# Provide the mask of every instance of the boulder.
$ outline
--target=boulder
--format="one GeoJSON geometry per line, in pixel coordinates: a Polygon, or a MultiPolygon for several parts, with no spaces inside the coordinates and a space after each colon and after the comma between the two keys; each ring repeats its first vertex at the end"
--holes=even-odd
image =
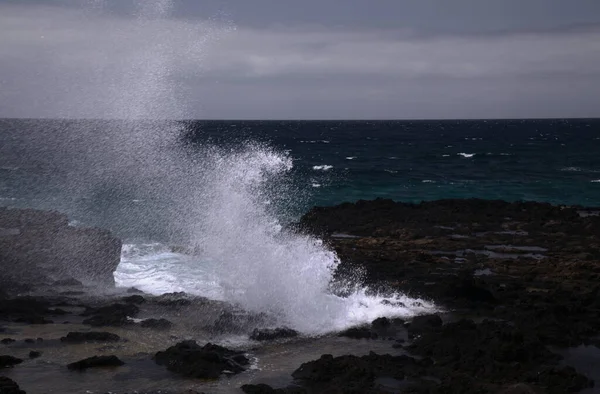
{"type": "Polygon", "coordinates": [[[7,377],[1,376],[0,377],[0,393],[5,394],[26,394],[25,391],[21,390],[17,383],[7,377]]]}
{"type": "Polygon", "coordinates": [[[115,304],[97,308],[91,308],[85,311],[83,315],[91,317],[83,321],[83,324],[88,324],[92,326],[121,326],[133,323],[129,318],[136,316],[139,312],[139,308],[133,304],[120,304],[115,304]]]}
{"type": "Polygon", "coordinates": [[[23,360],[9,355],[0,355],[0,368],[5,368],[12,367],[23,362],[23,360]]]}
{"type": "Polygon", "coordinates": [[[82,228],[69,226],[67,216],[59,213],[27,209],[14,209],[0,208],[0,284],[3,289],[19,291],[31,286],[56,284],[57,280],[61,285],[75,285],[81,282],[92,285],[114,285],[113,273],[120,262],[121,241],[106,230],[94,228],[82,228]]]}
{"type": "Polygon", "coordinates": [[[107,367],[116,367],[124,365],[124,362],[120,360],[117,356],[112,355],[110,356],[96,356],[88,358],[72,363],[67,366],[69,370],[77,370],[82,371],[90,368],[107,367]]]}
{"type": "Polygon", "coordinates": [[[172,372],[188,377],[203,379],[217,379],[223,373],[239,373],[244,371],[249,363],[249,361],[242,352],[233,351],[220,346],[209,343],[201,347],[194,341],[183,341],[163,351],[157,352],[154,359],[157,364],[166,366],[166,368],[172,372]]]}
{"type": "Polygon", "coordinates": [[[66,337],[60,338],[61,342],[72,343],[98,342],[116,342],[120,340],[119,336],[115,334],[107,332],[69,332],[66,337]]]}

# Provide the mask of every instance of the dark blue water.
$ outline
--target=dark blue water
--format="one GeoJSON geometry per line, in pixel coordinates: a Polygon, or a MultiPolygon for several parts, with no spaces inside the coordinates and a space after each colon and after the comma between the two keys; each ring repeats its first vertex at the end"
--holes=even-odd
{"type": "MultiPolygon", "coordinates": [[[[171,162],[162,166],[156,152],[144,150],[144,139],[151,140],[162,151],[181,151],[192,161],[194,148],[211,144],[234,150],[252,141],[259,141],[293,157],[294,169],[290,176],[302,198],[300,211],[312,205],[327,205],[379,197],[414,202],[444,198],[480,198],[514,200],[532,200],[571,205],[600,206],[600,120],[577,120],[381,121],[189,121],[170,125],[177,137],[162,146],[155,132],[163,126],[154,122],[15,120],[0,120],[0,205],[59,209],[82,221],[113,228],[122,233],[144,233],[152,238],[157,221],[152,218],[165,214],[159,206],[169,205],[168,193],[149,192],[160,189],[164,179],[179,176],[171,162]],[[150,167],[165,168],[164,172],[153,171],[150,175],[142,170],[150,167]],[[160,204],[147,205],[151,199],[160,199],[160,204]],[[137,132],[134,142],[128,137],[137,132]],[[137,171],[141,174],[139,178],[132,177],[137,171]]],[[[200,167],[207,163],[192,163],[200,167]]]]}

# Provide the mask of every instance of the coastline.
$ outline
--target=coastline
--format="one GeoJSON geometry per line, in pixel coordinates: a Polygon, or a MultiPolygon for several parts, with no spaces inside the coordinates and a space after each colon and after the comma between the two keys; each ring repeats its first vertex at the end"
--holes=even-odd
{"type": "MultiPolygon", "coordinates": [[[[323,357],[294,371],[294,385],[277,391],[259,381],[244,387],[246,393],[301,392],[517,393],[576,392],[591,387],[594,376],[586,376],[564,364],[571,362],[560,356],[582,347],[598,354],[600,323],[600,217],[597,208],[555,206],[545,203],[471,200],[440,200],[415,204],[396,203],[390,200],[362,201],[312,209],[303,216],[298,226],[302,231],[320,236],[341,258],[336,277],[341,280],[362,268],[364,283],[374,291],[396,291],[432,300],[447,312],[406,321],[382,319],[344,334],[368,346],[378,338],[392,338],[388,347],[405,355],[386,356],[381,352],[363,356],[323,357]]],[[[51,337],[41,339],[52,349],[68,346],[53,338],[69,329],[115,331],[128,340],[125,351],[139,351],[143,341],[149,361],[155,348],[138,337],[150,333],[163,349],[181,342],[190,323],[176,320],[183,314],[196,309],[215,331],[227,330],[246,335],[258,317],[249,315],[239,319],[226,318],[239,312],[210,300],[179,294],[155,297],[144,294],[127,293],[127,289],[102,294],[91,291],[81,283],[71,281],[55,286],[52,293],[27,297],[0,293],[0,336],[20,338],[40,331],[51,337]],[[127,317],[139,315],[147,318],[133,324],[127,317]]],[[[20,356],[26,351],[38,351],[41,345],[21,340],[0,345],[0,355],[20,356]]],[[[79,358],[111,354],[115,349],[101,340],[104,350],[89,345],[76,351],[79,358]]],[[[1,369],[0,374],[11,377],[11,369],[1,369]]],[[[222,353],[221,359],[233,359],[234,354],[222,353]]]]}

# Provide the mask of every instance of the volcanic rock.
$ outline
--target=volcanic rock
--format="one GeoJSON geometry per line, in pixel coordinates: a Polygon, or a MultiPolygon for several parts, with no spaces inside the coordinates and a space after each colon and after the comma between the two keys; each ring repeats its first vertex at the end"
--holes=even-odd
{"type": "Polygon", "coordinates": [[[372,332],[369,328],[365,327],[353,327],[339,333],[338,334],[339,337],[346,337],[354,339],[377,339],[379,334],[372,332]]]}
{"type": "Polygon", "coordinates": [[[184,341],[163,351],[157,353],[154,357],[155,362],[160,365],[164,365],[170,371],[184,376],[203,379],[216,379],[223,373],[239,373],[244,371],[249,362],[242,352],[232,351],[220,346],[209,343],[201,348],[195,341],[184,341]]]}
{"type": "Polygon", "coordinates": [[[91,317],[83,321],[83,324],[88,324],[92,326],[121,326],[131,324],[129,317],[134,317],[139,313],[139,309],[136,305],[130,304],[119,304],[115,304],[98,308],[91,308],[84,312],[84,316],[91,316],[91,317]]]}
{"type": "Polygon", "coordinates": [[[68,369],[73,370],[78,370],[82,371],[90,368],[107,367],[117,367],[126,364],[116,356],[112,355],[110,356],[96,356],[84,359],[67,365],[68,369]]]}
{"type": "Polygon", "coordinates": [[[27,209],[14,209],[0,208],[0,284],[3,289],[17,289],[19,285],[30,286],[49,284],[59,281],[69,285],[82,282],[106,285],[114,285],[113,273],[120,261],[121,241],[113,236],[109,231],[93,228],[82,228],[69,226],[67,216],[59,213],[27,209]]]}
{"type": "Polygon", "coordinates": [[[250,339],[258,341],[264,341],[277,339],[284,338],[290,338],[298,336],[298,332],[292,329],[281,327],[283,328],[267,329],[255,329],[250,336],[250,339]]]}
{"type": "Polygon", "coordinates": [[[1,376],[0,377],[0,393],[3,394],[26,394],[26,392],[20,389],[20,388],[17,383],[7,377],[1,376]]]}
{"type": "Polygon", "coordinates": [[[115,334],[107,332],[69,332],[66,337],[62,337],[60,340],[67,343],[74,343],[97,342],[116,342],[120,340],[119,336],[115,334]]]}
{"type": "Polygon", "coordinates": [[[23,362],[23,360],[9,355],[0,355],[0,368],[3,368],[12,367],[23,362]]]}

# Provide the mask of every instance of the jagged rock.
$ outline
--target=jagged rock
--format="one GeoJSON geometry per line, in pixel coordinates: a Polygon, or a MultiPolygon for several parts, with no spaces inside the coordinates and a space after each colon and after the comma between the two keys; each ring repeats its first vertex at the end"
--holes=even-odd
{"type": "Polygon", "coordinates": [[[96,356],[84,359],[67,365],[68,369],[73,370],[78,370],[82,371],[90,368],[107,367],[117,367],[126,364],[116,356],[112,355],[110,356],[96,356]]]}
{"type": "Polygon", "coordinates": [[[120,337],[115,334],[107,332],[69,332],[66,337],[62,337],[60,340],[63,342],[70,343],[99,342],[115,342],[120,341],[120,337]]]}
{"type": "Polygon", "coordinates": [[[30,351],[29,354],[29,358],[32,359],[38,358],[41,357],[42,353],[38,351],[30,351]]]}
{"type": "Polygon", "coordinates": [[[5,345],[10,344],[15,342],[17,341],[11,338],[5,338],[1,340],[0,339],[0,343],[1,343],[5,345]]]}
{"type": "Polygon", "coordinates": [[[387,327],[391,325],[391,323],[389,319],[385,317],[381,317],[376,319],[371,323],[374,328],[382,328],[387,327]]]}
{"type": "Polygon", "coordinates": [[[162,306],[177,307],[186,306],[191,305],[192,301],[189,299],[187,294],[183,292],[175,292],[173,293],[166,293],[159,296],[154,299],[154,302],[162,306]]]}
{"type": "Polygon", "coordinates": [[[0,208],[0,281],[0,285],[5,289],[16,288],[20,285],[31,286],[49,284],[68,280],[70,286],[74,279],[80,282],[114,285],[113,273],[120,262],[121,241],[113,236],[109,231],[95,228],[82,228],[69,226],[67,216],[59,213],[27,209],[14,209],[0,208]]]}
{"type": "Polygon", "coordinates": [[[49,305],[47,301],[31,297],[17,297],[19,298],[0,300],[0,319],[31,324],[48,324],[53,322],[44,317],[45,315],[52,314],[51,310],[48,307],[49,305]]]}
{"type": "Polygon", "coordinates": [[[437,315],[425,315],[423,316],[415,316],[411,322],[408,328],[409,334],[414,335],[418,333],[422,333],[424,331],[430,330],[430,329],[442,326],[443,323],[441,318],[437,315]]]}
{"type": "Polygon", "coordinates": [[[127,303],[138,304],[138,305],[143,303],[147,301],[145,299],[143,296],[139,295],[131,295],[133,296],[124,297],[122,300],[127,303]]]}
{"type": "Polygon", "coordinates": [[[173,324],[168,320],[163,318],[159,319],[155,319],[151,318],[152,319],[147,319],[141,322],[140,326],[144,328],[150,328],[158,330],[167,330],[171,328],[172,328],[173,324]]]}
{"type": "Polygon", "coordinates": [[[208,344],[202,347],[198,345],[195,341],[185,341],[155,354],[154,359],[157,364],[166,366],[167,370],[189,377],[204,379],[216,379],[223,373],[239,373],[244,371],[249,361],[242,352],[232,351],[218,345],[208,344]]]}
{"type": "Polygon", "coordinates": [[[298,332],[294,330],[288,328],[282,327],[283,328],[269,329],[256,329],[250,334],[250,339],[258,341],[264,341],[277,339],[284,338],[290,338],[298,336],[298,332]]]}
{"type": "Polygon", "coordinates": [[[12,367],[23,362],[23,360],[9,355],[0,355],[0,368],[3,368],[12,367]]]}
{"type": "Polygon", "coordinates": [[[26,392],[20,389],[20,388],[17,383],[7,377],[1,376],[0,377],[0,393],[3,394],[26,394],[26,392]]]}
{"type": "Polygon", "coordinates": [[[83,321],[83,324],[88,324],[92,326],[121,326],[131,324],[129,317],[135,317],[139,312],[139,308],[132,304],[115,304],[99,308],[93,308],[86,311],[83,315],[91,317],[83,321]]]}
{"type": "Polygon", "coordinates": [[[346,337],[354,339],[378,339],[378,334],[365,327],[353,327],[339,333],[338,332],[338,336],[342,337],[346,337]]]}

